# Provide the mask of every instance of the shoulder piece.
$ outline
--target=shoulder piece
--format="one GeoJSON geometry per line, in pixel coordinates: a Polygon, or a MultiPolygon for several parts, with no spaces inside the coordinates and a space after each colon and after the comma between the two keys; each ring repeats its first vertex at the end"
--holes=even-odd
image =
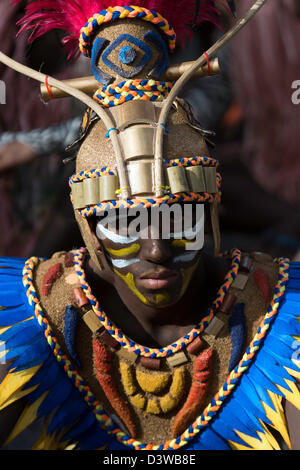
{"type": "Polygon", "coordinates": [[[32,281],[35,266],[43,263],[35,257],[30,259],[0,258],[0,361],[5,362],[10,361],[8,374],[0,385],[0,410],[21,398],[26,396],[27,404],[17,423],[7,440],[5,445],[11,442],[34,422],[39,419],[47,420],[47,428],[34,445],[32,450],[45,449],[64,449],[77,443],[81,434],[85,432],[85,438],[89,436],[92,442],[92,448],[98,449],[105,445],[109,439],[107,434],[102,431],[90,407],[90,400],[88,388],[78,375],[68,359],[64,356],[55,338],[38,302],[32,281]],[[75,380],[80,388],[74,386],[75,380]]]}
{"type": "Polygon", "coordinates": [[[283,399],[289,400],[300,411],[300,394],[295,382],[300,379],[299,342],[300,327],[299,323],[300,313],[300,263],[292,263],[285,268],[278,277],[288,275],[288,281],[285,288],[280,292],[281,288],[275,290],[275,298],[271,303],[266,316],[262,322],[254,339],[248,348],[238,366],[232,371],[227,382],[212,402],[212,406],[207,412],[206,418],[209,422],[213,417],[215,418],[209,427],[202,425],[203,430],[190,448],[197,449],[202,449],[208,439],[212,442],[221,435],[223,440],[229,444],[233,450],[280,450],[281,446],[275,435],[278,434],[290,449],[290,441],[283,408],[283,399]],[[217,414],[218,401],[224,402],[221,413],[217,414]],[[226,397],[233,388],[230,400],[226,401],[226,397]],[[274,316],[274,309],[278,302],[278,310],[274,316]]]}

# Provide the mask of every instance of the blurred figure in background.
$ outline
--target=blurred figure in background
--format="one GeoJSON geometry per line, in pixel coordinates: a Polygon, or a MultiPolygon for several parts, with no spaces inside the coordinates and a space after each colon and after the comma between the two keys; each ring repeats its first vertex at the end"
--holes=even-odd
{"type": "MultiPolygon", "coordinates": [[[[224,208],[223,221],[230,227],[242,228],[245,232],[261,234],[261,249],[277,255],[297,256],[300,246],[300,105],[293,104],[292,95],[294,91],[291,86],[295,80],[300,80],[300,64],[298,48],[300,33],[300,0],[279,0],[268,2],[259,14],[239,35],[237,40],[232,42],[232,85],[236,103],[226,117],[241,125],[236,127],[242,134],[236,133],[237,143],[236,148],[229,146],[222,158],[218,150],[218,155],[225,167],[223,197],[224,208]],[[236,156],[232,161],[227,157],[234,152],[236,156]]],[[[238,17],[244,14],[252,4],[252,0],[237,1],[238,17]]]]}
{"type": "MultiPolygon", "coordinates": [[[[62,164],[64,145],[70,143],[78,133],[79,124],[71,126],[72,108],[72,100],[57,100],[46,106],[39,97],[39,84],[0,64],[0,78],[5,84],[6,91],[5,104],[0,104],[0,233],[0,255],[13,256],[28,256],[34,252],[43,257],[61,245],[67,246],[66,239],[70,229],[64,237],[60,237],[60,226],[65,226],[64,216],[68,210],[63,208],[67,205],[67,177],[73,171],[62,164]],[[63,199],[65,203],[58,211],[55,205],[63,199]],[[63,130],[58,126],[61,122],[65,123],[63,130]]],[[[27,47],[27,35],[23,34],[17,39],[18,28],[16,23],[23,13],[22,5],[11,6],[11,0],[0,0],[0,34],[1,50],[10,57],[44,73],[55,74],[62,78],[67,78],[67,72],[60,72],[62,66],[67,61],[62,50],[60,54],[56,52],[61,50],[59,33],[52,33],[34,43],[31,47],[27,47]]],[[[72,217],[70,222],[72,228],[74,224],[72,217]]],[[[74,234],[78,233],[74,226],[74,234]]]]}

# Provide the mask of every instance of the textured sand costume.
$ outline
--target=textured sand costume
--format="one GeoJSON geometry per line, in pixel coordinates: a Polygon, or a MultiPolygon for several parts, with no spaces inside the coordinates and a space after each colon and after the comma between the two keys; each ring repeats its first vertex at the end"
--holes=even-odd
{"type": "MultiPolygon", "coordinates": [[[[198,125],[190,105],[176,98],[178,90],[196,70],[205,75],[218,69],[217,61],[211,61],[215,48],[201,56],[198,63],[168,68],[168,53],[174,49],[176,36],[183,39],[187,31],[184,24],[214,19],[215,11],[214,1],[184,2],[139,1],[132,7],[119,1],[29,1],[22,28],[33,30],[32,39],[55,27],[69,32],[65,40],[72,54],[79,37],[80,51],[90,58],[94,77],[77,82],[77,89],[93,91],[94,100],[86,99],[89,108],[84,117],[76,163],[78,172],[70,178],[71,198],[86,247],[70,252],[57,253],[50,259],[0,259],[0,321],[1,359],[9,371],[0,386],[0,406],[3,410],[19,400],[24,400],[24,408],[6,441],[11,442],[37,420],[44,421],[44,431],[33,445],[32,449],[60,449],[207,450],[280,449],[283,443],[290,448],[290,440],[283,406],[286,399],[299,408],[300,402],[296,381],[299,376],[298,358],[300,265],[284,258],[274,259],[263,253],[242,253],[237,249],[219,256],[220,241],[217,210],[221,195],[221,178],[216,160],[210,156],[207,143],[211,133],[198,125]],[[186,233],[168,240],[145,240],[110,231],[99,222],[106,211],[134,208],[144,210],[174,204],[208,207],[214,237],[216,257],[208,257],[202,250],[186,251],[186,233]],[[151,322],[160,327],[149,336],[146,331],[151,322]],[[190,71],[180,77],[183,68],[190,71]],[[104,235],[100,242],[99,231],[104,235]]],[[[38,74],[49,97],[64,93],[74,94],[74,89],[38,74]]],[[[265,3],[259,0],[249,13],[249,18],[265,3]]]]}

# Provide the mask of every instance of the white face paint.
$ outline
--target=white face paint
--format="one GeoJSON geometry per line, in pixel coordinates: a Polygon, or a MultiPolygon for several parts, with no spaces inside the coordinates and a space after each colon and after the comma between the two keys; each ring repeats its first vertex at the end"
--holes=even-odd
{"type": "Polygon", "coordinates": [[[133,264],[138,263],[141,261],[137,258],[131,259],[132,260],[118,259],[114,259],[110,257],[108,257],[113,265],[114,266],[119,269],[126,268],[133,264]]]}
{"type": "Polygon", "coordinates": [[[201,205],[197,207],[197,221],[195,225],[186,228],[186,223],[184,226],[184,230],[182,231],[177,232],[173,232],[169,234],[170,238],[179,239],[184,239],[191,240],[195,238],[199,241],[203,239],[203,243],[204,241],[204,207],[205,206],[201,205]]]}
{"type": "Polygon", "coordinates": [[[199,252],[199,250],[195,250],[197,251],[187,251],[173,258],[173,263],[190,262],[194,260],[197,256],[199,252]]]}
{"type": "Polygon", "coordinates": [[[96,228],[96,234],[99,239],[103,239],[104,237],[117,244],[130,244],[136,242],[139,238],[138,236],[134,237],[124,236],[120,235],[109,229],[104,227],[104,226],[101,220],[97,225],[96,228]]]}

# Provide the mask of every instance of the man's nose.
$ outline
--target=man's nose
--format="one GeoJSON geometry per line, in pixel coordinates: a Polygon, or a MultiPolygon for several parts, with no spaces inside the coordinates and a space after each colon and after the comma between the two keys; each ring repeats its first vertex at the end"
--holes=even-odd
{"type": "Polygon", "coordinates": [[[168,260],[172,255],[170,247],[168,240],[157,239],[153,239],[149,238],[151,239],[144,240],[141,244],[140,258],[147,261],[158,264],[162,264],[168,260]]]}

